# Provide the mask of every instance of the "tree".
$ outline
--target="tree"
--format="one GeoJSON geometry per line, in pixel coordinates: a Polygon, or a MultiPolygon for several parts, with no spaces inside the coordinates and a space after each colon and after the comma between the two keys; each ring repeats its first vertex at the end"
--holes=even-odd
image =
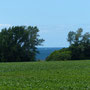
{"type": "Polygon", "coordinates": [[[84,53],[88,60],[89,58],[90,60],[90,33],[88,32],[84,34],[82,39],[81,42],[82,46],[83,44],[84,49],[84,53]]]}
{"type": "Polygon", "coordinates": [[[72,31],[71,30],[68,34],[68,38],[67,41],[71,44],[69,45],[74,44],[79,44],[81,37],[82,39],[82,35],[83,29],[81,28],[79,28],[76,32],[72,31]]]}
{"type": "Polygon", "coordinates": [[[71,30],[68,34],[68,39],[67,40],[70,44],[71,45],[67,48],[64,48],[60,50],[52,52],[46,59],[46,61],[50,61],[65,60],[81,60],[90,59],[90,33],[88,32],[87,32],[84,34],[82,34],[83,30],[82,28],[79,28],[76,32],[72,31],[71,30]]]}
{"type": "Polygon", "coordinates": [[[44,40],[43,39],[39,39],[39,37],[40,37],[38,33],[39,31],[40,30],[36,27],[28,26],[29,27],[23,26],[14,26],[12,27],[11,27],[7,29],[6,28],[1,30],[0,35],[0,61],[8,61],[10,62],[15,61],[13,62],[18,61],[35,61],[35,56],[37,52],[38,54],[37,47],[39,45],[41,45],[44,40]]]}
{"type": "Polygon", "coordinates": [[[72,31],[71,30],[68,34],[68,39],[67,39],[71,46],[72,43],[73,44],[75,37],[75,35],[76,33],[72,31]]]}
{"type": "Polygon", "coordinates": [[[79,28],[76,32],[74,43],[77,44],[79,44],[82,37],[82,35],[83,29],[81,28],[79,28]]]}
{"type": "Polygon", "coordinates": [[[79,28],[76,32],[70,31],[68,35],[68,40],[70,44],[69,49],[71,50],[72,54],[72,59],[76,60],[83,59],[90,59],[90,33],[88,32],[87,32],[83,35],[82,36],[83,29],[81,28],[79,28]],[[72,43],[71,44],[71,42],[72,42],[72,43]]]}

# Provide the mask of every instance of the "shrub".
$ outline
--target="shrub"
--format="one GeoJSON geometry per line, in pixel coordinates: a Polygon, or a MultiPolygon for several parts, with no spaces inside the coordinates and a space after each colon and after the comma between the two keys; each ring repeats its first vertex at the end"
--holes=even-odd
{"type": "Polygon", "coordinates": [[[68,48],[63,48],[63,49],[56,51],[55,51],[49,55],[46,59],[46,61],[53,61],[66,60],[70,60],[71,58],[71,52],[72,51],[68,50],[68,48]]]}

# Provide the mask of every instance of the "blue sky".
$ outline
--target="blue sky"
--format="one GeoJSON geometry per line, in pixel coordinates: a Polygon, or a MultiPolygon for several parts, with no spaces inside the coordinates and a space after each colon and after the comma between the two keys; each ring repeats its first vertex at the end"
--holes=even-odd
{"type": "Polygon", "coordinates": [[[7,27],[14,25],[26,25],[37,26],[39,28],[40,32],[40,36],[45,39],[45,42],[43,44],[44,46],[42,47],[67,47],[69,45],[66,39],[67,39],[67,35],[69,31],[75,31],[79,28],[82,27],[84,30],[84,32],[90,32],[90,0],[2,0],[0,3],[0,28],[7,27]]]}

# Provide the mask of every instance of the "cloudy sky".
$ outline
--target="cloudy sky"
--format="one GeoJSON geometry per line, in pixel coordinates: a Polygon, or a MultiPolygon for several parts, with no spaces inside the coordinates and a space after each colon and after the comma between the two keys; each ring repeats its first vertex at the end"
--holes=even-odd
{"type": "Polygon", "coordinates": [[[67,47],[69,45],[66,39],[67,39],[67,35],[69,31],[75,31],[80,27],[84,29],[84,32],[90,32],[90,0],[1,0],[0,5],[0,29],[4,27],[7,27],[15,25],[26,25],[37,26],[39,28],[40,32],[40,36],[45,39],[45,42],[43,44],[44,46],[42,47],[67,47]]]}

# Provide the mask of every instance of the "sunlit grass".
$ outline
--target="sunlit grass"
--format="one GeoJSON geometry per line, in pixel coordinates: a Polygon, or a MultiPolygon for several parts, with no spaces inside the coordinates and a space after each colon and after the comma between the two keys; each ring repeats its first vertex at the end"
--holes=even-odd
{"type": "Polygon", "coordinates": [[[26,89],[24,90],[90,90],[90,61],[88,60],[84,60],[86,61],[67,61],[45,62],[30,62],[14,63],[0,63],[0,89],[7,90],[7,89],[9,90],[14,89],[14,90],[18,89],[22,90],[26,89]]]}

